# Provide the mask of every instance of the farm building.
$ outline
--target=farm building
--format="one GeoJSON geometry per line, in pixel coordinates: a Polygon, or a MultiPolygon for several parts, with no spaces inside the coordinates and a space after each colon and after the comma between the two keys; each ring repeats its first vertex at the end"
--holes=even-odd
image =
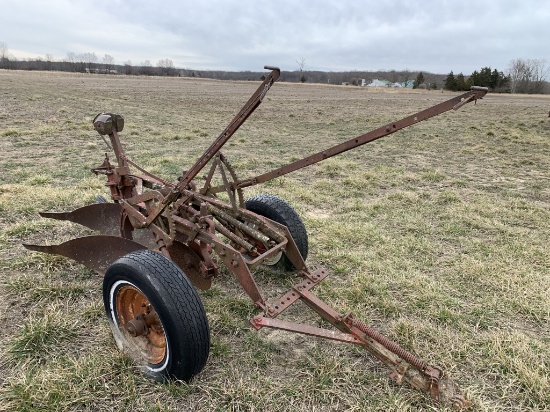
{"type": "Polygon", "coordinates": [[[391,83],[390,81],[384,80],[373,79],[372,82],[367,85],[369,87],[390,87],[391,83]]]}
{"type": "Polygon", "coordinates": [[[381,80],[375,79],[370,83],[366,85],[369,87],[387,87],[408,88],[413,88],[414,81],[412,80],[408,80],[404,82],[396,82],[392,83],[392,82],[385,80],[381,80]]]}

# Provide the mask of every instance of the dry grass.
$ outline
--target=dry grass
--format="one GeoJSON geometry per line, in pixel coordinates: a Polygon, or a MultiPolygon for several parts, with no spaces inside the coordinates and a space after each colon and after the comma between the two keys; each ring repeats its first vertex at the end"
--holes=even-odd
{"type": "MultiPolygon", "coordinates": [[[[440,410],[414,390],[389,384],[385,369],[357,348],[274,331],[253,332],[246,323],[254,307],[227,274],[203,295],[212,331],[211,357],[204,371],[191,383],[156,384],[137,374],[129,361],[117,351],[103,312],[100,276],[63,258],[26,252],[20,242],[59,242],[86,232],[74,225],[39,218],[39,210],[67,210],[91,203],[97,194],[106,194],[102,179],[90,175],[89,169],[100,164],[106,147],[91,127],[91,119],[101,110],[122,113],[127,120],[122,139],[131,158],[172,181],[209,145],[258,84],[189,79],[132,78],[0,71],[0,249],[2,276],[0,287],[0,410],[36,411],[61,410],[345,411],[352,410],[440,410]]],[[[390,137],[249,191],[248,196],[264,191],[286,198],[303,217],[310,236],[310,265],[327,267],[333,274],[316,291],[340,311],[350,310],[431,362],[442,365],[471,394],[475,410],[490,411],[544,410],[550,407],[549,361],[550,357],[550,123],[548,118],[549,97],[489,95],[482,101],[415,126],[390,137]]],[[[449,98],[449,92],[392,93],[347,87],[277,83],[254,115],[223,150],[242,177],[251,177],[449,98]]],[[[278,296],[293,280],[262,271],[257,279],[268,296],[278,296]]],[[[302,321],[317,322],[317,317],[297,308],[292,315],[302,321]]]]}

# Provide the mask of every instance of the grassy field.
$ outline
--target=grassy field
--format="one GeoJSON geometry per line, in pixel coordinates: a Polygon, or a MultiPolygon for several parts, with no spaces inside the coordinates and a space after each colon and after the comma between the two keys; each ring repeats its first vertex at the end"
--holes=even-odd
{"type": "MultiPolygon", "coordinates": [[[[87,410],[100,411],[385,411],[444,410],[415,390],[388,382],[386,369],[358,348],[277,331],[254,331],[247,325],[255,307],[226,272],[202,295],[211,326],[211,355],[205,370],[190,383],[157,384],[146,379],[116,347],[101,304],[101,276],[67,259],[25,251],[21,242],[54,244],[88,232],[76,225],[39,218],[38,212],[70,210],[93,202],[97,195],[107,195],[103,178],[92,175],[89,169],[100,165],[107,148],[90,124],[93,117],[103,111],[122,113],[127,123],[121,137],[131,159],[172,181],[210,144],[257,87],[257,83],[174,78],[170,79],[0,71],[0,406],[0,410],[21,411],[87,410]]],[[[245,194],[272,193],[289,201],[302,216],[310,236],[310,266],[327,268],[333,274],[315,291],[341,312],[350,311],[431,363],[441,365],[468,393],[477,411],[549,410],[550,406],[550,136],[550,97],[489,95],[478,103],[440,116],[363,147],[250,190],[245,194]]],[[[257,111],[223,150],[242,178],[251,177],[413,113],[454,96],[448,92],[369,90],[365,88],[277,83],[257,111]]],[[[262,270],[256,277],[268,297],[277,296],[295,280],[262,270]]],[[[317,323],[317,316],[299,308],[293,314],[299,321],[317,323]]]]}

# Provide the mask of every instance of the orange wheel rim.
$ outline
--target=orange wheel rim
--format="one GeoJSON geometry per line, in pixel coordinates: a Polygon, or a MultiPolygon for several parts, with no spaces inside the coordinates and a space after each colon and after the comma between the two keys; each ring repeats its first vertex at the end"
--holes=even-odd
{"type": "Polygon", "coordinates": [[[154,315],[154,320],[147,329],[146,334],[134,337],[129,334],[126,329],[126,324],[138,316],[154,309],[145,295],[135,287],[128,285],[124,285],[117,291],[115,300],[116,310],[119,326],[126,340],[129,344],[131,353],[139,354],[151,364],[158,364],[165,358],[167,349],[165,332],[161,322],[156,313],[154,315]]]}

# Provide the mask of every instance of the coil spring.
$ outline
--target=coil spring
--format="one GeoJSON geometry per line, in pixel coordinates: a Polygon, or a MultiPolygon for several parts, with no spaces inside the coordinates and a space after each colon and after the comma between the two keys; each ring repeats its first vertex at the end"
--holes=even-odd
{"type": "Polygon", "coordinates": [[[362,321],[354,319],[350,319],[352,325],[363,332],[377,342],[416,368],[424,372],[427,366],[428,366],[426,362],[409,352],[398,344],[368,326],[362,321]]]}

